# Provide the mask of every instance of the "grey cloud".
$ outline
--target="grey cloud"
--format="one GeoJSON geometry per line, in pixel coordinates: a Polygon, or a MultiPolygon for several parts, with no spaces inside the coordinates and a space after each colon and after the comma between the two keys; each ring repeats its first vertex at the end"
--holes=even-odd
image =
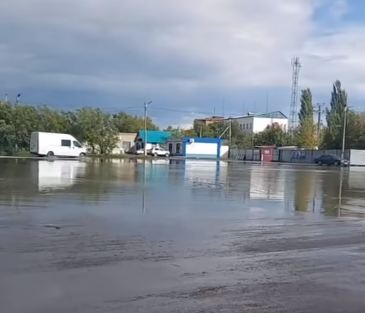
{"type": "MultiPolygon", "coordinates": [[[[192,111],[211,111],[212,106],[220,106],[222,97],[231,98],[231,111],[240,109],[243,101],[255,103],[258,109],[265,106],[262,94],[267,90],[287,90],[290,86],[290,60],[293,55],[301,52],[307,41],[311,38],[314,26],[312,16],[316,0],[283,0],[279,1],[259,0],[187,0],[183,1],[161,0],[150,1],[140,0],[16,0],[2,0],[0,5],[0,84],[5,92],[16,92],[21,90],[24,95],[24,101],[39,103],[49,103],[62,106],[101,105],[112,110],[133,105],[137,107],[148,97],[161,105],[178,108],[185,107],[192,111]]],[[[276,100],[284,111],[290,96],[285,92],[280,92],[281,98],[276,100]]],[[[172,117],[173,113],[164,112],[166,117],[172,117]]]]}

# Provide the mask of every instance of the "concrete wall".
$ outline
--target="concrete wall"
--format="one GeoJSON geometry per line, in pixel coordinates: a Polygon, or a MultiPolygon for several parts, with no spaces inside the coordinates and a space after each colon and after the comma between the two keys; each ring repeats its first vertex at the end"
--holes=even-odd
{"type": "Polygon", "coordinates": [[[185,155],[186,157],[207,158],[217,158],[217,152],[218,146],[217,148],[217,143],[195,142],[190,142],[192,143],[187,143],[185,147],[185,155]]]}
{"type": "Polygon", "coordinates": [[[220,158],[225,160],[228,159],[229,151],[229,146],[223,145],[222,144],[220,151],[220,158]]]}
{"type": "MultiPolygon", "coordinates": [[[[301,163],[314,163],[314,159],[319,157],[322,155],[326,154],[335,155],[339,157],[341,156],[341,150],[280,150],[279,152],[279,156],[278,161],[282,162],[301,163]]],[[[349,160],[350,156],[350,154],[349,150],[345,150],[345,159],[349,160]]]]}
{"type": "Polygon", "coordinates": [[[235,160],[239,160],[256,161],[260,161],[260,150],[258,149],[231,149],[230,154],[230,159],[235,160]]]}
{"type": "Polygon", "coordinates": [[[365,166],[365,150],[359,150],[351,149],[350,152],[350,164],[352,165],[361,166],[365,166]]]}
{"type": "MultiPolygon", "coordinates": [[[[341,155],[341,150],[274,150],[273,161],[281,162],[298,163],[314,163],[314,159],[324,154],[337,155],[339,158],[341,155]]],[[[230,159],[235,160],[261,161],[260,156],[260,150],[256,149],[231,149],[230,154],[230,159]]],[[[351,165],[365,165],[365,151],[355,150],[351,150],[351,160],[350,157],[350,150],[345,150],[345,159],[350,161],[351,165]]]]}

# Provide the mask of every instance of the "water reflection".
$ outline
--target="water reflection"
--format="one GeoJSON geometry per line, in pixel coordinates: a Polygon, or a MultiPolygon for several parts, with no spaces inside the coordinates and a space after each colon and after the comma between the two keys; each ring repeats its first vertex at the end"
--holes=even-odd
{"type": "Polygon", "coordinates": [[[38,174],[38,191],[48,191],[60,189],[64,189],[73,185],[76,181],[78,177],[82,177],[85,175],[86,163],[72,160],[62,160],[52,161],[42,160],[37,162],[33,162],[33,165],[37,168],[35,169],[38,174]]]}
{"type": "Polygon", "coordinates": [[[95,159],[84,162],[58,160],[51,162],[44,160],[13,160],[1,159],[0,164],[0,206],[10,206],[28,205],[35,199],[39,200],[41,196],[47,196],[49,201],[58,196],[77,199],[82,202],[99,204],[106,203],[121,210],[138,208],[140,214],[153,214],[158,211],[170,214],[178,212],[222,212],[262,212],[259,214],[287,214],[294,211],[337,216],[362,216],[365,212],[365,182],[364,177],[365,169],[358,168],[344,169],[331,168],[249,164],[206,161],[160,160],[131,160],[125,159],[103,160],[95,159]]]}
{"type": "Polygon", "coordinates": [[[296,211],[299,211],[303,212],[311,210],[311,211],[315,211],[316,208],[317,194],[316,192],[318,187],[317,182],[319,178],[317,174],[320,172],[312,170],[300,170],[296,173],[295,180],[295,199],[294,203],[296,211]]]}

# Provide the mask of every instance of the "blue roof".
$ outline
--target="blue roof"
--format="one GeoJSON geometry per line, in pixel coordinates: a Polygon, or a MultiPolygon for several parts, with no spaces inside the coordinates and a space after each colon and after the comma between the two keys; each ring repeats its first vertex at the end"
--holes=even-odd
{"type": "MultiPolygon", "coordinates": [[[[147,143],[157,144],[161,144],[166,143],[168,139],[172,136],[170,132],[162,131],[147,130],[147,143]]],[[[144,141],[145,137],[145,132],[144,130],[140,130],[138,133],[138,139],[144,141]]]]}

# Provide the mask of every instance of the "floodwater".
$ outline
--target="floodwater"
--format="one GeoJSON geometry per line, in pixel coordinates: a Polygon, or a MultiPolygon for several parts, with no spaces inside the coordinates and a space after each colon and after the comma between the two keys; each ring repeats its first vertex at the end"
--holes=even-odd
{"type": "Polygon", "coordinates": [[[344,169],[296,165],[233,163],[206,161],[157,160],[144,162],[140,160],[86,160],[82,162],[74,160],[40,160],[0,159],[0,313],[85,313],[154,312],[159,313],[182,312],[365,312],[365,170],[360,168],[344,169]]]}

